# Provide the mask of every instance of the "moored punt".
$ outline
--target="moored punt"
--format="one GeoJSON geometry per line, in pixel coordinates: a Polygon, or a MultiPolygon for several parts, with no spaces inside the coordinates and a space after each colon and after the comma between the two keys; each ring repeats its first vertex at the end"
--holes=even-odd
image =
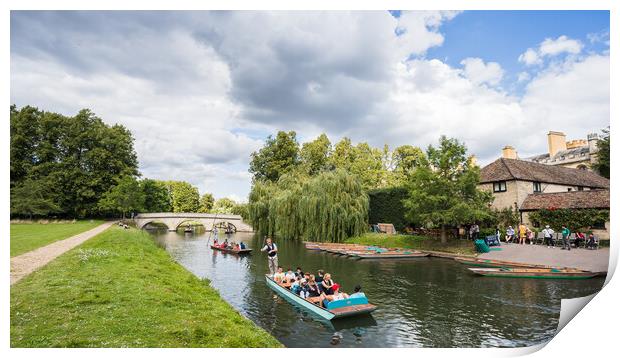
{"type": "Polygon", "coordinates": [[[469,257],[455,257],[454,260],[463,264],[471,266],[491,268],[500,268],[504,267],[509,268],[525,268],[548,269],[567,269],[564,267],[556,267],[544,265],[531,264],[512,262],[497,260],[486,259],[469,257]]]}
{"type": "Polygon", "coordinates": [[[366,297],[359,297],[340,300],[330,302],[327,308],[324,308],[308,300],[296,295],[287,288],[274,281],[270,275],[265,275],[267,285],[273,290],[289,301],[308,310],[309,310],[325,319],[330,320],[351,316],[369,313],[375,310],[376,306],[369,303],[366,297]]]}
{"type": "Polygon", "coordinates": [[[245,254],[251,253],[252,249],[240,249],[238,250],[223,248],[217,246],[211,245],[212,250],[216,250],[228,253],[240,255],[245,254]]]}
{"type": "Polygon", "coordinates": [[[422,252],[416,251],[388,251],[390,252],[374,253],[360,253],[350,254],[350,256],[356,257],[362,259],[395,259],[414,258],[418,258],[425,257],[429,256],[429,253],[422,252]]]}
{"type": "Polygon", "coordinates": [[[521,278],[553,279],[587,279],[601,275],[597,272],[584,271],[575,269],[535,268],[468,268],[473,272],[480,275],[492,277],[521,278]]]}

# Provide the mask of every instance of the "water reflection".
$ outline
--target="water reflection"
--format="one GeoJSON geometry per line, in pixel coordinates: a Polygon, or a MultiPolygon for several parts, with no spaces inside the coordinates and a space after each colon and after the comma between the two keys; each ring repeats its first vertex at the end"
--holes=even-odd
{"type": "Polygon", "coordinates": [[[224,299],[244,315],[272,334],[288,347],[445,347],[508,347],[534,345],[552,338],[557,326],[561,299],[585,296],[597,291],[602,287],[603,279],[564,281],[495,278],[474,276],[460,264],[447,259],[425,258],[411,260],[359,261],[327,253],[306,250],[301,244],[294,242],[279,242],[279,261],[283,268],[300,266],[310,271],[321,269],[331,273],[347,292],[360,283],[372,302],[379,308],[370,315],[348,318],[331,322],[317,318],[314,314],[291,304],[273,292],[264,281],[264,273],[268,271],[266,256],[260,252],[261,240],[243,232],[234,234],[228,239],[236,242],[243,241],[254,250],[250,256],[239,256],[212,250],[207,244],[209,233],[187,235],[174,232],[155,232],[154,237],[177,261],[198,276],[208,278],[224,299]]]}

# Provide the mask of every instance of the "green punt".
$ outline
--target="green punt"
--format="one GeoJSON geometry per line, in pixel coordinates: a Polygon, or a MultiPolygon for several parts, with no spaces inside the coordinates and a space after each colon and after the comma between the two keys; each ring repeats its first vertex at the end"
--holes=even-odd
{"type": "Polygon", "coordinates": [[[429,256],[429,253],[413,251],[411,252],[406,251],[400,252],[388,251],[390,252],[378,253],[353,253],[349,255],[361,259],[395,259],[416,258],[420,258],[429,256]]]}
{"type": "Polygon", "coordinates": [[[530,264],[511,262],[498,260],[486,259],[470,257],[455,257],[454,260],[463,264],[470,266],[492,268],[525,268],[548,269],[568,269],[565,267],[556,267],[544,265],[530,264]]]}
{"type": "Polygon", "coordinates": [[[570,269],[537,269],[515,268],[469,268],[469,270],[479,275],[490,277],[521,278],[550,279],[588,279],[599,275],[602,273],[570,269]]]}
{"type": "Polygon", "coordinates": [[[349,299],[330,302],[327,308],[323,308],[311,302],[296,295],[286,288],[281,286],[273,280],[270,275],[265,275],[266,281],[268,286],[277,293],[282,296],[290,302],[314,313],[325,319],[330,320],[351,316],[370,313],[376,309],[376,306],[369,303],[366,297],[360,297],[349,299]]]}

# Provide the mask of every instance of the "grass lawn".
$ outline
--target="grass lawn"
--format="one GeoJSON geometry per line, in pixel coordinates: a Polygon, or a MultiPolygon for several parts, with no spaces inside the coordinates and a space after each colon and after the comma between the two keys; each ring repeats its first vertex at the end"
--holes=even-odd
{"type": "Polygon", "coordinates": [[[72,236],[89,230],[103,223],[103,221],[97,220],[84,220],[71,223],[50,223],[46,224],[34,223],[28,223],[10,224],[10,256],[13,257],[60,240],[68,238],[72,236]]]}
{"type": "Polygon", "coordinates": [[[473,255],[475,254],[475,250],[471,241],[467,240],[448,240],[447,244],[442,244],[440,239],[411,235],[392,235],[373,233],[367,233],[361,236],[348,239],[346,242],[365,245],[373,245],[390,248],[402,248],[422,250],[439,251],[451,253],[473,255]]]}
{"type": "Polygon", "coordinates": [[[282,346],[276,339],[241,315],[220,297],[217,291],[209,286],[209,282],[198,278],[178,264],[161,248],[157,246],[148,234],[134,229],[128,230],[112,227],[106,231],[63,255],[11,287],[11,306],[10,333],[11,347],[277,347],[282,346]]]}

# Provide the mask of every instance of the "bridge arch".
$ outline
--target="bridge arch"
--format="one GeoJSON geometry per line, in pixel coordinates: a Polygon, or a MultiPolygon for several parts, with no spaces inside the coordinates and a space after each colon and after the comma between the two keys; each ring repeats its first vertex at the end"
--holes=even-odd
{"type": "Polygon", "coordinates": [[[193,221],[202,223],[206,230],[211,230],[214,224],[217,225],[224,225],[227,227],[234,228],[233,230],[240,232],[253,232],[252,227],[243,221],[241,215],[201,213],[142,213],[135,216],[134,219],[137,227],[142,229],[148,224],[152,222],[160,222],[167,226],[169,231],[176,231],[181,224],[188,221],[193,221]]]}
{"type": "Polygon", "coordinates": [[[146,228],[147,225],[152,224],[158,224],[162,225],[166,227],[166,229],[171,230],[170,226],[168,226],[169,224],[161,220],[149,220],[141,223],[138,225],[137,223],[137,227],[140,229],[142,229],[146,228]]]}

